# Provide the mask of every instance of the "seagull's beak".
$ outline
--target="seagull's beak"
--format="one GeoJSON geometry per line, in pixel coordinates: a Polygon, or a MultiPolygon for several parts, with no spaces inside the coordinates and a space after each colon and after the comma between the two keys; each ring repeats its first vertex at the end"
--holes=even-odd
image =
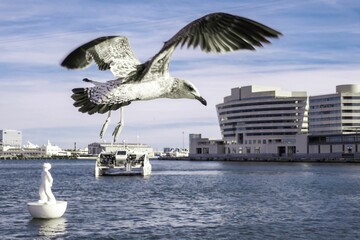
{"type": "Polygon", "coordinates": [[[202,104],[206,106],[207,105],[207,101],[202,97],[200,96],[196,96],[194,97],[202,103],[202,104]]]}

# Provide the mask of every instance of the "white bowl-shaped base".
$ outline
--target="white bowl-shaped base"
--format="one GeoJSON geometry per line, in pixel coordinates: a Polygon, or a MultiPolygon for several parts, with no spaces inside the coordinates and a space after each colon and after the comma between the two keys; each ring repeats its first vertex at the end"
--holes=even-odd
{"type": "Polygon", "coordinates": [[[65,201],[56,201],[56,203],[54,204],[47,204],[36,202],[31,202],[27,203],[27,206],[29,211],[33,218],[49,219],[58,218],[62,216],[65,212],[67,207],[67,202],[65,201]]]}

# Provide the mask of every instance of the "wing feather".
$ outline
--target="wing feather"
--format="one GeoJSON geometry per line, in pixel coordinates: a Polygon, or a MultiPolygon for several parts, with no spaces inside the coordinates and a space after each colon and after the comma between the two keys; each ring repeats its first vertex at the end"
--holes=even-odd
{"type": "Polygon", "coordinates": [[[145,75],[149,73],[154,74],[167,74],[170,58],[176,47],[180,45],[180,47],[187,46],[187,48],[194,47],[192,48],[200,47],[201,50],[210,53],[221,53],[234,51],[243,49],[250,50],[255,50],[255,47],[263,47],[262,43],[270,43],[269,38],[277,38],[283,34],[265,25],[250,19],[225,13],[213,13],[204,16],[190,23],[184,27],[171,38],[165,42],[161,50],[152,58],[136,70],[131,76],[131,80],[138,81],[145,79],[145,75]]]}
{"type": "Polygon", "coordinates": [[[60,65],[69,69],[79,69],[84,68],[90,65],[94,62],[98,65],[99,70],[106,70],[110,69],[115,76],[124,78],[131,72],[136,70],[136,66],[140,64],[140,62],[136,57],[131,48],[127,37],[123,36],[106,36],[97,38],[89,42],[84,44],[73,51],[65,58],[60,65]]]}

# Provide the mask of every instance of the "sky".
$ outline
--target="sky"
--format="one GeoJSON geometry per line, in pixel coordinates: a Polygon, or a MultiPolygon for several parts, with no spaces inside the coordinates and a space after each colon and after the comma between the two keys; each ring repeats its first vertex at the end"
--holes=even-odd
{"type": "MultiPolygon", "coordinates": [[[[1,0],[0,8],[0,129],[22,130],[24,145],[28,141],[38,145],[46,144],[48,140],[63,148],[73,148],[75,142],[80,149],[94,142],[101,142],[98,134],[107,116],[101,114],[89,115],[78,112],[70,98],[73,88],[91,86],[81,80],[86,78],[104,81],[115,79],[110,71],[99,71],[95,65],[82,70],[68,70],[60,66],[60,62],[76,47],[97,37],[109,35],[127,36],[136,55],[143,63],[158,52],[164,43],[186,24],[211,12],[224,12],[253,19],[282,32],[283,36],[255,51],[240,51],[224,54],[207,54],[198,50],[178,48],[174,53],[170,65],[171,75],[194,83],[208,103],[205,107],[199,101],[186,99],[159,99],[148,101],[134,102],[125,108],[125,125],[118,142],[150,144],[155,150],[161,150],[165,147],[187,147],[189,133],[201,133],[203,137],[221,139],[215,105],[223,102],[224,97],[230,95],[231,88],[252,85],[274,86],[289,91],[306,91],[309,96],[334,93],[336,85],[347,84],[360,84],[360,0],[226,0],[222,1],[212,0],[153,1],[143,0],[66,0],[58,1],[36,0],[1,0]]],[[[119,118],[119,112],[114,112],[104,141],[112,142],[111,134],[119,118]]]]}

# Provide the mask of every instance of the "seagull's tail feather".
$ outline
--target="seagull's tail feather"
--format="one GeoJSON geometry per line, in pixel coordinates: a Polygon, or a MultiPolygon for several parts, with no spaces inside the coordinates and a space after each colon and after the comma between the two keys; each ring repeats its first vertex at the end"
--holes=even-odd
{"type": "Polygon", "coordinates": [[[76,107],[78,107],[80,112],[85,113],[89,113],[87,114],[91,115],[95,113],[99,113],[102,114],[107,112],[119,109],[119,108],[130,104],[130,102],[124,102],[120,104],[97,104],[91,101],[89,97],[89,92],[92,90],[89,88],[76,88],[72,90],[74,94],[70,97],[75,101],[73,105],[76,107]]]}

